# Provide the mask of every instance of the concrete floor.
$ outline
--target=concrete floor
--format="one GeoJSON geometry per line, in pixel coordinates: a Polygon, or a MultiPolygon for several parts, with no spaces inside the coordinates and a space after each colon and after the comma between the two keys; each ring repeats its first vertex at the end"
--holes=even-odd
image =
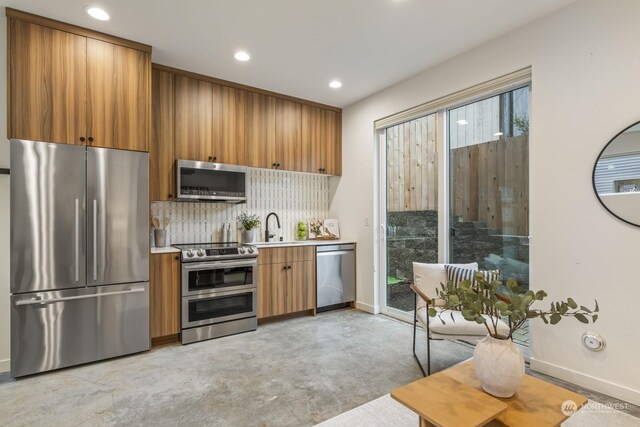
{"type": "MultiPolygon", "coordinates": [[[[382,316],[374,316],[355,310],[342,310],[320,314],[316,317],[303,317],[260,326],[257,331],[185,346],[171,345],[140,354],[34,376],[16,381],[0,375],[0,426],[32,425],[119,425],[298,426],[313,425],[384,395],[397,387],[419,379],[422,375],[411,354],[411,326],[382,316]]],[[[439,341],[433,344],[432,365],[434,372],[471,357],[472,347],[454,342],[439,341]]]]}

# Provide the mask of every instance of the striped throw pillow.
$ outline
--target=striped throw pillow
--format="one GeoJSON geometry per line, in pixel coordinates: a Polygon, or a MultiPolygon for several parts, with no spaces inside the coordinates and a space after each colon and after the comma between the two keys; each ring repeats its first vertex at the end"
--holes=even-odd
{"type": "Polygon", "coordinates": [[[500,270],[477,270],[465,268],[457,267],[453,265],[445,265],[445,270],[447,274],[447,280],[454,283],[456,287],[461,281],[468,280],[474,283],[475,281],[475,274],[479,272],[483,274],[485,280],[489,282],[495,280],[499,280],[500,276],[500,270]]]}

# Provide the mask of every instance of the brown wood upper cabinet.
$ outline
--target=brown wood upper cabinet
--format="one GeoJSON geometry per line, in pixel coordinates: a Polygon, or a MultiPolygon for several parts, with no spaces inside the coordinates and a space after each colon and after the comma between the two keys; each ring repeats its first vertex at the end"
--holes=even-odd
{"type": "Polygon", "coordinates": [[[248,166],[260,168],[272,168],[276,160],[276,103],[277,99],[275,97],[259,93],[249,92],[247,96],[246,141],[246,158],[248,166]]]}
{"type": "Polygon", "coordinates": [[[302,140],[298,154],[298,164],[301,171],[334,175],[341,175],[341,113],[325,109],[304,105],[302,105],[302,140]]]}
{"type": "MultiPolygon", "coordinates": [[[[151,67],[150,52],[103,40],[105,35],[90,36],[90,31],[51,20],[51,26],[36,24],[16,17],[34,17],[23,13],[7,9],[9,20],[9,138],[16,138],[59,143],[89,145],[144,151],[148,151],[151,99],[151,67]],[[63,25],[65,30],[55,29],[63,25]]],[[[45,18],[35,17],[39,23],[48,22],[45,18]]]]}
{"type": "Polygon", "coordinates": [[[91,146],[142,151],[148,151],[151,103],[151,61],[148,53],[95,39],[87,38],[87,71],[88,139],[91,146]]]}
{"type": "MultiPolygon", "coordinates": [[[[335,109],[308,104],[247,87],[238,89],[235,84],[155,64],[154,71],[173,75],[174,95],[173,128],[161,121],[172,120],[170,114],[158,115],[155,111],[165,111],[171,98],[166,88],[165,95],[156,95],[155,90],[164,90],[154,82],[154,117],[153,130],[155,134],[153,144],[169,144],[168,135],[174,135],[174,159],[178,159],[244,165],[252,167],[341,175],[341,112],[335,109]]],[[[173,188],[168,184],[161,183],[164,187],[156,193],[152,192],[152,200],[169,200],[165,188],[173,188]]]]}
{"type": "Polygon", "coordinates": [[[213,135],[213,107],[214,85],[208,82],[184,76],[176,75],[175,80],[175,153],[177,159],[200,161],[217,161],[217,156],[214,152],[213,135]]]}
{"type": "Polygon", "coordinates": [[[174,74],[153,68],[152,77],[152,130],[149,153],[150,162],[149,171],[150,179],[149,184],[150,200],[155,201],[173,200],[175,192],[175,162],[174,139],[174,74]]]}
{"type": "Polygon", "coordinates": [[[176,75],[175,79],[175,150],[177,159],[245,165],[245,123],[247,100],[245,91],[219,85],[186,76],[176,75]]]}

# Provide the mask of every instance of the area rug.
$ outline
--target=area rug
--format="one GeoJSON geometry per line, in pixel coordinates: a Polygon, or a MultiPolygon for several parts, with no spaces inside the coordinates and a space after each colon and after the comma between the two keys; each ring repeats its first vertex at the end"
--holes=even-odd
{"type": "MultiPolygon", "coordinates": [[[[394,400],[388,394],[383,396],[330,419],[317,425],[319,427],[351,427],[355,426],[378,427],[416,427],[419,423],[418,415],[394,400]]],[[[577,412],[569,419],[561,425],[565,427],[600,427],[604,426],[627,427],[640,427],[640,419],[614,409],[604,408],[596,403],[589,401],[587,405],[577,412]]]]}

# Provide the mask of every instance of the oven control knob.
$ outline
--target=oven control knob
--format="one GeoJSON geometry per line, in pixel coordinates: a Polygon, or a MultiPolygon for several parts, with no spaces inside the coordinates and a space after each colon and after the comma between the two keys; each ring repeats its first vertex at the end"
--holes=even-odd
{"type": "Polygon", "coordinates": [[[202,257],[206,256],[205,255],[205,251],[203,249],[199,249],[197,252],[197,256],[202,257]]]}
{"type": "Polygon", "coordinates": [[[254,249],[253,247],[249,247],[248,249],[248,253],[250,254],[254,253],[254,249]]]}
{"type": "Polygon", "coordinates": [[[244,254],[245,252],[245,248],[241,247],[239,248],[238,249],[238,253],[240,254],[244,254]]]}
{"type": "Polygon", "coordinates": [[[191,258],[195,255],[193,251],[191,250],[189,250],[186,252],[186,256],[189,258],[191,258]]]}

